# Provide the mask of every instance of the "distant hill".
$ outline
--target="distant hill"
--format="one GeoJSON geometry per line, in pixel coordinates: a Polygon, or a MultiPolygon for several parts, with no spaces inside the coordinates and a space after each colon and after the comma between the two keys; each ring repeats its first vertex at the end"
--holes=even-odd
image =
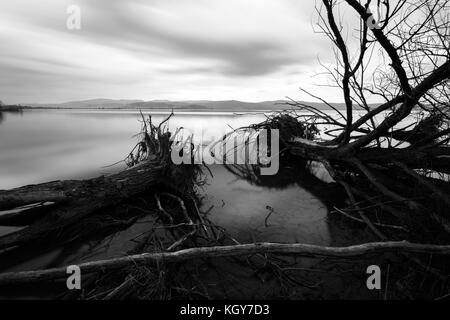
{"type": "Polygon", "coordinates": [[[31,104],[32,107],[39,108],[66,108],[71,109],[76,108],[95,109],[122,108],[130,104],[144,102],[143,100],[124,100],[102,99],[89,99],[91,100],[76,101],[72,101],[63,103],[55,104],[31,104]]]}
{"type": "MultiPolygon", "coordinates": [[[[136,100],[124,100],[102,99],[90,99],[92,100],[74,101],[57,104],[30,104],[35,108],[49,108],[72,109],[100,109],[149,110],[169,110],[202,111],[270,111],[281,110],[289,108],[284,100],[256,102],[244,102],[235,100],[215,101],[202,100],[182,101],[154,100],[150,101],[136,100]]],[[[304,102],[321,110],[326,110],[331,109],[327,105],[320,103],[316,103],[304,102]]],[[[337,103],[332,105],[338,109],[345,109],[345,105],[341,103],[337,103]]]]}

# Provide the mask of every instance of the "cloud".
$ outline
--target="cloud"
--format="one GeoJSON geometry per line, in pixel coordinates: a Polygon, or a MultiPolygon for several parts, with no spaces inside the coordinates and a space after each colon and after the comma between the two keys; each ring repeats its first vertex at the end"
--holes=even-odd
{"type": "Polygon", "coordinates": [[[209,97],[256,100],[265,92],[264,98],[278,99],[284,85],[286,92],[283,96],[296,90],[294,82],[304,80],[307,74],[312,71],[318,54],[327,55],[328,45],[323,38],[313,33],[311,23],[314,1],[274,0],[156,0],[149,1],[89,0],[67,1],[47,0],[36,2],[17,0],[1,7],[0,16],[2,27],[0,34],[0,72],[4,75],[0,94],[3,100],[24,101],[22,97],[29,97],[36,101],[51,101],[89,98],[101,96],[152,99],[168,98],[177,99],[209,97]],[[77,4],[81,7],[82,29],[78,31],[70,31],[65,28],[66,9],[69,4],[77,4]]]}

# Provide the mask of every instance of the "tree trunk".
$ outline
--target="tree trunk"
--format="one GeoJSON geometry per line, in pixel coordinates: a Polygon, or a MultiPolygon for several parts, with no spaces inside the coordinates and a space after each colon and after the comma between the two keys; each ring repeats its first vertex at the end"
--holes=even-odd
{"type": "MultiPolygon", "coordinates": [[[[23,187],[7,191],[0,191],[0,208],[10,208],[19,205],[52,201],[56,204],[50,208],[33,224],[21,230],[0,237],[0,249],[5,249],[39,239],[43,234],[47,234],[72,224],[89,215],[103,208],[115,205],[130,197],[141,193],[163,180],[164,166],[158,162],[146,161],[139,165],[116,174],[85,180],[78,180],[59,181],[23,187]]],[[[27,211],[20,214],[25,216],[27,211]]]]}

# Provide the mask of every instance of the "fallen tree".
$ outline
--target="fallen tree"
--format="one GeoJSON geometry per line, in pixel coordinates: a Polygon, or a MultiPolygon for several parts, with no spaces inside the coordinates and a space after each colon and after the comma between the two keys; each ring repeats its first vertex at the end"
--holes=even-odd
{"type": "MultiPolygon", "coordinates": [[[[3,206],[13,203],[27,204],[51,201],[55,203],[54,208],[43,211],[42,216],[29,226],[19,231],[0,237],[0,249],[5,249],[9,247],[23,244],[38,239],[44,234],[66,227],[103,208],[117,204],[133,195],[141,193],[161,181],[163,167],[158,163],[150,161],[115,175],[82,181],[61,181],[11,190],[2,193],[1,197],[3,206]],[[21,192],[25,193],[32,188],[33,197],[21,196],[21,192]],[[52,191],[42,193],[34,190],[51,189],[52,191]],[[58,197],[48,197],[49,194],[58,194],[58,197]]],[[[29,214],[26,209],[21,214],[25,216],[29,214]]]]}
{"type": "MultiPolygon", "coordinates": [[[[185,260],[237,256],[244,255],[267,254],[274,254],[291,255],[311,257],[332,257],[343,258],[359,256],[367,254],[383,253],[387,252],[418,253],[430,255],[450,255],[450,245],[445,246],[417,244],[402,241],[400,242],[387,242],[369,243],[345,247],[330,247],[306,244],[255,243],[230,246],[206,247],[191,248],[173,252],[146,253],[106,260],[96,261],[79,264],[78,266],[83,275],[96,272],[107,272],[112,270],[135,266],[142,264],[159,264],[180,262],[185,260]]],[[[32,283],[48,281],[67,277],[67,267],[60,267],[60,268],[0,274],[0,286],[27,283],[32,283]]]]}
{"type": "MultiPolygon", "coordinates": [[[[330,87],[341,88],[346,112],[342,112],[331,103],[304,90],[308,94],[324,103],[334,110],[332,114],[305,103],[290,101],[288,105],[296,110],[272,116],[266,121],[251,128],[279,128],[283,133],[285,147],[300,159],[321,162],[334,179],[342,185],[353,204],[345,210],[362,214],[359,208],[370,207],[370,212],[384,212],[383,216],[390,215],[415,232],[416,236],[423,235],[422,241],[432,238],[448,242],[450,231],[450,115],[450,46],[448,34],[450,29],[449,1],[434,0],[430,1],[385,1],[381,2],[348,0],[343,1],[321,0],[316,8],[319,15],[318,30],[330,39],[334,46],[336,63],[325,67],[331,79],[330,87]],[[321,128],[322,135],[301,136],[289,129],[292,121],[286,118],[296,119],[305,128],[321,128]],[[338,13],[347,10],[358,23],[344,23],[338,13]],[[382,13],[376,27],[371,26],[374,18],[369,8],[370,4],[382,13]],[[368,102],[376,97],[384,101],[376,105],[368,102]],[[347,27],[354,40],[345,38],[347,27]]],[[[374,218],[364,219],[369,225],[374,218]]]]}
{"type": "Polygon", "coordinates": [[[0,225],[26,226],[23,229],[0,237],[0,250],[23,245],[59,232],[76,223],[103,209],[115,206],[128,199],[143,193],[153,186],[163,185],[177,193],[189,195],[192,191],[193,185],[192,181],[196,180],[199,166],[174,166],[169,159],[170,137],[170,132],[161,126],[174,114],[172,114],[158,126],[153,125],[150,117],[146,120],[142,115],[143,127],[141,134],[142,139],[130,153],[125,160],[129,168],[116,174],[85,180],[73,180],[57,181],[35,185],[31,185],[10,190],[0,191],[0,210],[17,209],[17,212],[0,216],[0,225]]]}

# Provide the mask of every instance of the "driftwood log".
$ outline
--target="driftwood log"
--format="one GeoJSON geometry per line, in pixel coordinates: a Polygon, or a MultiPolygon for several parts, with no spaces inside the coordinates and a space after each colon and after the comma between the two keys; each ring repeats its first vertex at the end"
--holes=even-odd
{"type": "MultiPolygon", "coordinates": [[[[102,272],[134,266],[141,264],[149,264],[172,263],[201,258],[211,258],[235,256],[261,254],[275,254],[294,255],[312,257],[331,257],[342,258],[359,256],[369,254],[388,252],[416,253],[442,255],[450,255],[450,245],[434,245],[416,244],[403,241],[398,242],[381,242],[369,243],[345,247],[332,247],[304,244],[257,243],[228,246],[208,247],[201,247],[186,249],[174,252],[150,253],[139,254],[135,255],[112,259],[89,262],[78,265],[82,274],[87,274],[95,272],[102,272]]],[[[0,286],[28,283],[33,283],[59,279],[67,277],[67,267],[60,267],[51,269],[0,274],[0,286]]]]}
{"type": "MultiPolygon", "coordinates": [[[[164,167],[157,162],[148,161],[137,166],[113,175],[86,180],[59,181],[24,187],[0,192],[0,208],[9,209],[34,203],[47,202],[54,202],[55,206],[50,209],[42,210],[41,216],[36,222],[25,228],[10,234],[0,237],[0,249],[5,249],[39,239],[42,235],[67,226],[103,208],[115,205],[132,196],[143,192],[152,186],[162,181],[164,167]]],[[[18,219],[29,214],[26,209],[20,214],[16,214],[14,218],[18,219]]],[[[10,224],[15,221],[9,221],[6,216],[3,223],[10,224]]]]}

